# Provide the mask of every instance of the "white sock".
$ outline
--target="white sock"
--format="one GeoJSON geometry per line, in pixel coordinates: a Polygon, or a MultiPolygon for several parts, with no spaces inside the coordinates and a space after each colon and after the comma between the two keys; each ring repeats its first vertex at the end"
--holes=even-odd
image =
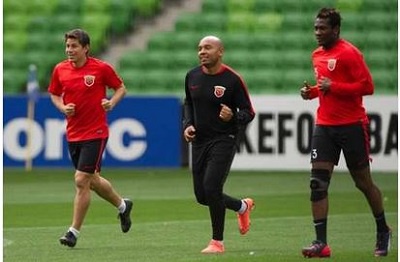
{"type": "Polygon", "coordinates": [[[76,229],[72,227],[69,227],[68,231],[72,232],[76,238],[78,238],[80,233],[81,232],[76,229]]]}
{"type": "Polygon", "coordinates": [[[124,199],[121,199],[121,203],[119,207],[118,206],[119,213],[121,213],[125,212],[126,207],[126,203],[125,203],[124,199]]]}
{"type": "Polygon", "coordinates": [[[247,209],[247,203],[243,200],[241,200],[242,204],[240,209],[238,211],[239,214],[243,214],[247,209]]]}

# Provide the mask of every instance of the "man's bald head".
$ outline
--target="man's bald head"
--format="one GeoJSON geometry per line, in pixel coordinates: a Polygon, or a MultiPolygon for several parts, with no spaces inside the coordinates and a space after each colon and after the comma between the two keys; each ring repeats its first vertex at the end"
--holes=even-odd
{"type": "Polygon", "coordinates": [[[220,38],[216,37],[218,36],[208,35],[210,36],[206,36],[201,39],[199,45],[203,44],[204,45],[205,43],[209,43],[215,45],[219,48],[223,48],[223,44],[220,38]]]}

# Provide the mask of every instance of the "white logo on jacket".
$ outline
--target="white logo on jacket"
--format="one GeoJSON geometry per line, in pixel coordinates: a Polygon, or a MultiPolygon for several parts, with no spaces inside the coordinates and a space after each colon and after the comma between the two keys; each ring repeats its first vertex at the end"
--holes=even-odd
{"type": "Polygon", "coordinates": [[[226,89],[225,87],[221,86],[214,86],[214,94],[217,98],[221,98],[223,96],[226,89]]]}

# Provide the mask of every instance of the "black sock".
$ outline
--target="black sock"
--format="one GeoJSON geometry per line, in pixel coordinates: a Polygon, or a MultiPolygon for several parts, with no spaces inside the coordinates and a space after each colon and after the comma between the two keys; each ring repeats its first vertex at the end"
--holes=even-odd
{"type": "Polygon", "coordinates": [[[327,218],[323,219],[313,220],[317,239],[317,240],[321,241],[326,244],[327,242],[327,218]]]}
{"type": "Polygon", "coordinates": [[[384,212],[383,212],[379,214],[375,216],[374,215],[377,229],[377,232],[388,232],[389,230],[388,226],[387,225],[384,212]]]}

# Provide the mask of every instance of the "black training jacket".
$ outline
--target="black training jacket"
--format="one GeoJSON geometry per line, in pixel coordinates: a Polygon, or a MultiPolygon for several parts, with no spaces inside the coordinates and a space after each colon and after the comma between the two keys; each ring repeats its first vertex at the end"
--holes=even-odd
{"type": "Polygon", "coordinates": [[[188,72],[185,79],[185,92],[184,111],[183,128],[192,125],[196,128],[196,141],[201,142],[216,138],[222,135],[231,135],[237,137],[239,130],[244,129],[249,122],[253,120],[255,114],[245,82],[233,69],[223,63],[220,70],[217,74],[212,75],[204,73],[201,66],[197,66],[188,72]],[[228,122],[224,122],[218,117],[221,109],[221,104],[224,104],[232,110],[234,114],[233,118],[228,122]]]}

